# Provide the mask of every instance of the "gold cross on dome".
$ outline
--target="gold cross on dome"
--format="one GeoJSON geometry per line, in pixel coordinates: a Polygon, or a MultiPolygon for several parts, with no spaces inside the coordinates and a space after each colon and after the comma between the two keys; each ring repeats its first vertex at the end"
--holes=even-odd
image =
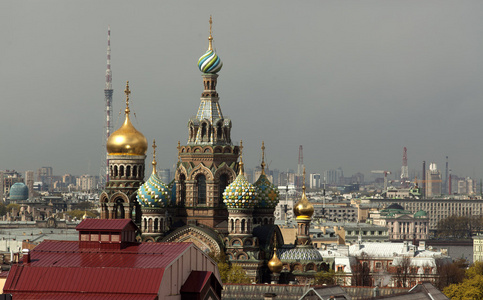
{"type": "Polygon", "coordinates": [[[156,155],[156,151],[157,145],[156,147],[155,139],[153,139],[153,146],[152,144],[153,152],[153,157],[154,159],[156,155]]]}
{"type": "Polygon", "coordinates": [[[130,89],[129,88],[129,81],[127,81],[126,84],[126,88],[124,92],[125,92],[126,96],[126,111],[128,114],[129,110],[129,96],[131,93],[130,89]]]}

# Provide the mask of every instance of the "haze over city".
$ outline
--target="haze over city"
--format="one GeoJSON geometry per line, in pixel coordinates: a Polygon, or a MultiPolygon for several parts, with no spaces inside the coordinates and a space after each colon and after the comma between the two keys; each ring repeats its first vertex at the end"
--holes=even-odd
{"type": "Polygon", "coordinates": [[[265,141],[267,162],[271,168],[297,169],[298,145],[304,146],[304,162],[309,173],[342,167],[345,173],[368,172],[375,169],[400,170],[403,148],[407,146],[409,170],[421,170],[423,160],[436,163],[442,171],[446,155],[453,173],[481,178],[483,136],[480,119],[483,108],[483,3],[479,1],[303,1],[184,2],[134,1],[9,1],[0,3],[2,52],[0,63],[0,80],[2,84],[1,169],[34,170],[42,166],[52,166],[55,174],[98,174],[105,153],[104,142],[105,110],[104,93],[106,63],[107,27],[111,27],[111,56],[114,96],[114,131],[122,124],[125,97],[123,92],[127,79],[131,88],[131,110],[136,114],[132,124],[151,142],[156,138],[158,167],[169,168],[177,161],[177,141],[186,142],[188,135],[187,120],[197,112],[203,87],[197,60],[208,48],[209,18],[212,14],[214,46],[224,64],[217,85],[222,112],[233,121],[232,139],[238,143],[243,138],[243,158],[248,168],[259,164],[261,157],[260,144],[265,141]]]}

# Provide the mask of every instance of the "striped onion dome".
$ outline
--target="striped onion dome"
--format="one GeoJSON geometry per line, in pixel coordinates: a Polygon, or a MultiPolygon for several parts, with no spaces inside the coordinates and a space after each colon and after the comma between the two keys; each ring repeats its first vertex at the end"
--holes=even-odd
{"type": "Polygon", "coordinates": [[[223,65],[223,64],[218,55],[211,49],[209,49],[198,61],[198,66],[201,72],[214,74],[218,73],[221,69],[223,65]]]}
{"type": "Polygon", "coordinates": [[[210,15],[210,34],[208,40],[209,40],[209,44],[207,52],[202,56],[200,58],[198,61],[198,66],[201,72],[206,73],[215,74],[221,70],[223,64],[222,63],[220,59],[216,53],[213,49],[213,45],[212,44],[213,40],[212,33],[212,19],[210,15]]]}

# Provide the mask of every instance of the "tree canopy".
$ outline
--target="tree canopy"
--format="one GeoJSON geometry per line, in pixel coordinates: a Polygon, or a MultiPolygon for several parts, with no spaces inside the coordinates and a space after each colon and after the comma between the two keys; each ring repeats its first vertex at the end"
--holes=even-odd
{"type": "Polygon", "coordinates": [[[483,299],[483,262],[475,262],[465,273],[465,279],[460,283],[456,284],[452,284],[443,289],[443,293],[448,297],[453,300],[479,299],[483,299]]]}
{"type": "Polygon", "coordinates": [[[436,236],[440,238],[468,239],[470,239],[474,232],[480,232],[483,228],[483,219],[479,216],[459,216],[453,215],[441,220],[438,222],[436,236]]]}

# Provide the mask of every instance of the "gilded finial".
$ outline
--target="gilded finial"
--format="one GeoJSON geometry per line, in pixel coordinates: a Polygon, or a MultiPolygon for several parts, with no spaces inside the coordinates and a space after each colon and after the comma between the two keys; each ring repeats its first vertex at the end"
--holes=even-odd
{"type": "Polygon", "coordinates": [[[265,175],[265,167],[266,165],[264,161],[264,149],[265,151],[264,141],[262,141],[262,148],[261,146],[262,152],[262,161],[261,165],[262,171],[261,171],[262,173],[260,174],[265,175]]]}
{"type": "Polygon", "coordinates": [[[209,40],[209,46],[208,50],[212,50],[212,39],[213,41],[212,32],[212,17],[210,14],[210,21],[209,19],[210,27],[210,32],[208,40],[209,40]]]}
{"type": "Polygon", "coordinates": [[[155,157],[156,159],[156,149],[157,147],[155,143],[155,139],[153,139],[153,146],[152,144],[153,152],[153,159],[152,163],[153,167],[153,172],[151,173],[156,174],[156,167],[157,163],[155,157]]]}
{"type": "Polygon", "coordinates": [[[129,114],[130,111],[129,106],[129,96],[131,93],[130,89],[129,88],[129,81],[127,81],[126,84],[126,88],[124,92],[125,92],[126,96],[126,106],[125,113],[128,114],[129,114]]]}
{"type": "Polygon", "coordinates": [[[178,147],[177,145],[178,153],[178,164],[180,161],[180,156],[181,150],[180,141],[178,141],[178,147]]]}
{"type": "Polygon", "coordinates": [[[305,166],[304,165],[303,172],[303,191],[305,195],[305,191],[306,187],[305,185],[306,175],[305,166]]]}
{"type": "Polygon", "coordinates": [[[243,148],[242,141],[241,139],[239,148],[240,150],[240,156],[239,169],[240,167],[239,175],[244,175],[244,164],[242,160],[242,150],[243,148]]]}

